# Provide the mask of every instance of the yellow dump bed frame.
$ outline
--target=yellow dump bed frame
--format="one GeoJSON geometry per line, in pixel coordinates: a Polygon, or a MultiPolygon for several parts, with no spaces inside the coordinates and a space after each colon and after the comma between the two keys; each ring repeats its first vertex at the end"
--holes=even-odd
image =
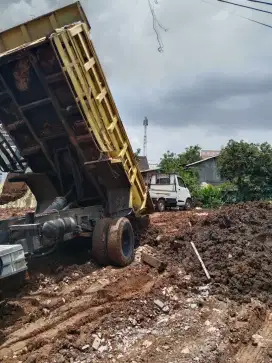
{"type": "Polygon", "coordinates": [[[89,37],[87,25],[83,22],[66,29],[60,29],[53,33],[51,38],[64,65],[63,70],[73,85],[74,91],[74,97],[81,106],[84,113],[85,119],[89,124],[93,132],[101,150],[108,153],[111,158],[112,163],[122,163],[132,187],[131,194],[131,206],[135,211],[140,212],[146,210],[146,204],[152,204],[151,200],[146,199],[150,198],[127,135],[111,93],[104,74],[93,45],[89,37]],[[90,98],[92,93],[95,98],[90,98]]]}
{"type": "Polygon", "coordinates": [[[80,108],[84,119],[102,152],[107,154],[112,165],[118,163],[122,165],[131,186],[130,199],[130,206],[137,215],[153,210],[153,205],[139,168],[130,143],[108,85],[106,79],[92,42],[89,37],[90,26],[79,2],[71,5],[6,31],[0,34],[0,48],[2,52],[0,59],[9,54],[31,47],[49,40],[53,46],[61,67],[62,71],[70,85],[70,88],[76,102],[80,108]]]}

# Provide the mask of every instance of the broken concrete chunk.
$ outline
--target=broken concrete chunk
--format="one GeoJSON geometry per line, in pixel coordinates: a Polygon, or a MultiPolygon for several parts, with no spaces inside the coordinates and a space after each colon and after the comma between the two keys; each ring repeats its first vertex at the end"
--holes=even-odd
{"type": "Polygon", "coordinates": [[[148,348],[153,344],[152,341],[145,340],[142,345],[146,348],[148,348]]]}
{"type": "Polygon", "coordinates": [[[160,308],[161,309],[163,309],[164,305],[164,303],[160,300],[156,299],[155,301],[154,299],[154,304],[160,308]]]}
{"type": "Polygon", "coordinates": [[[137,323],[136,319],[134,319],[130,317],[129,319],[128,319],[130,323],[134,326],[138,325],[137,324],[137,323]]]}
{"type": "Polygon", "coordinates": [[[165,313],[169,313],[170,309],[168,305],[165,305],[162,309],[163,312],[165,313]]]}
{"type": "Polygon", "coordinates": [[[106,345],[101,345],[98,349],[99,352],[102,353],[106,352],[108,350],[108,346],[106,345]]]}
{"type": "Polygon", "coordinates": [[[92,347],[94,350],[98,350],[99,347],[101,343],[101,339],[97,336],[96,336],[93,342],[92,347]]]}
{"type": "Polygon", "coordinates": [[[82,351],[83,351],[87,350],[90,346],[91,345],[87,344],[82,347],[82,351]]]}
{"type": "Polygon", "coordinates": [[[142,262],[147,264],[151,266],[152,267],[156,268],[159,272],[162,272],[166,269],[167,265],[168,264],[160,260],[156,257],[151,254],[146,252],[142,252],[141,258],[142,262]]]}
{"type": "Polygon", "coordinates": [[[263,347],[265,346],[264,342],[264,338],[261,335],[255,334],[252,337],[252,345],[257,346],[263,347]]]}
{"type": "Polygon", "coordinates": [[[186,347],[180,352],[183,354],[190,354],[190,351],[188,347],[186,347]]]}
{"type": "Polygon", "coordinates": [[[190,304],[190,308],[193,309],[197,309],[198,307],[198,305],[194,303],[192,304],[190,304]]]}
{"type": "Polygon", "coordinates": [[[184,242],[176,240],[175,239],[172,243],[172,247],[174,250],[178,250],[178,249],[183,247],[184,246],[184,242]]]}

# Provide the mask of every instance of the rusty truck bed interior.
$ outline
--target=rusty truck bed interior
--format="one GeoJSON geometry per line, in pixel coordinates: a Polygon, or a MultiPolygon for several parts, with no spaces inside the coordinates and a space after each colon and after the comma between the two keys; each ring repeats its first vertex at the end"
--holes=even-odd
{"type": "MultiPolygon", "coordinates": [[[[23,158],[34,173],[44,173],[51,176],[53,184],[62,196],[66,193],[74,179],[78,163],[78,156],[75,151],[75,145],[80,148],[85,160],[91,161],[98,160],[100,156],[100,152],[84,119],[79,106],[74,98],[70,88],[71,86],[62,71],[61,65],[56,57],[52,44],[48,41],[44,41],[43,44],[37,44],[16,54],[10,54],[0,58],[0,117],[5,128],[13,139],[23,158]],[[57,180],[61,180],[60,186],[57,180]]],[[[12,170],[20,172],[22,167],[17,163],[18,170],[12,170]]],[[[95,189],[88,187],[89,192],[95,189]]]]}

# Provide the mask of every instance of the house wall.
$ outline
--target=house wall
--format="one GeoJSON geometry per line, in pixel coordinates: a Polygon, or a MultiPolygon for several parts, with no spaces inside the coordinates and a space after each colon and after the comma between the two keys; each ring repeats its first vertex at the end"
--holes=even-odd
{"type": "Polygon", "coordinates": [[[150,181],[152,176],[155,174],[158,174],[159,172],[159,170],[152,170],[148,171],[142,172],[142,175],[146,185],[149,184],[150,181]]]}
{"type": "Polygon", "coordinates": [[[193,167],[194,169],[198,170],[199,174],[199,179],[200,183],[204,182],[209,184],[216,185],[225,182],[225,180],[224,179],[220,177],[217,167],[216,162],[216,158],[213,158],[203,162],[193,167]]]}

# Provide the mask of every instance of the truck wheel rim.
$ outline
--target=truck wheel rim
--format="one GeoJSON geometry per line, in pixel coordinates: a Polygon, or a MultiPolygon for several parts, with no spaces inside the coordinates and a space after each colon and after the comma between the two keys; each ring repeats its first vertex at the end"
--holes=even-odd
{"type": "Polygon", "coordinates": [[[161,200],[159,203],[159,206],[160,210],[164,210],[165,208],[164,209],[164,204],[161,200]]]}
{"type": "Polygon", "coordinates": [[[125,229],[122,234],[122,251],[123,253],[126,257],[130,255],[131,253],[131,237],[128,229],[125,229]]]}

